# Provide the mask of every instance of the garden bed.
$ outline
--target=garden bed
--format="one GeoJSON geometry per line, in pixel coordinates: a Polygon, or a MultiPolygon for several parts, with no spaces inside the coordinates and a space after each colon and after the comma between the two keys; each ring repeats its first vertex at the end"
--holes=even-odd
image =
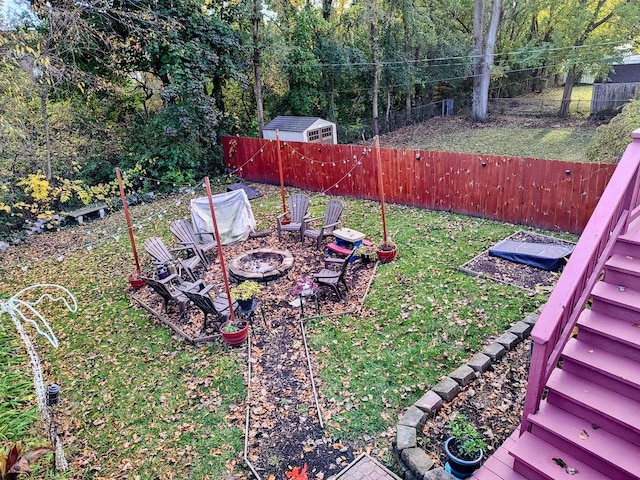
{"type": "MultiPolygon", "coordinates": [[[[470,275],[486,277],[494,281],[518,287],[534,293],[547,293],[552,289],[559,277],[561,272],[548,271],[538,268],[489,255],[489,248],[459,268],[470,275]]],[[[505,238],[505,240],[538,243],[550,243],[566,245],[574,245],[573,243],[553,237],[532,232],[527,232],[521,230],[505,238]]]]}

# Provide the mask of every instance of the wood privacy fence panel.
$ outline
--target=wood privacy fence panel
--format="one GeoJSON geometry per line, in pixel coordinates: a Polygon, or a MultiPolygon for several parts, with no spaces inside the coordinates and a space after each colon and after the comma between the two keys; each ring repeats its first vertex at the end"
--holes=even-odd
{"type": "MultiPolygon", "coordinates": [[[[612,164],[581,163],[500,156],[417,150],[403,150],[380,148],[385,198],[390,202],[459,213],[541,228],[579,233],[585,226],[615,168],[612,164]]],[[[377,162],[375,148],[357,145],[323,145],[288,141],[279,143],[285,185],[314,191],[373,200],[379,200],[377,162]]],[[[226,166],[237,171],[239,177],[247,180],[271,184],[279,184],[277,141],[239,137],[222,137],[226,166]]]]}

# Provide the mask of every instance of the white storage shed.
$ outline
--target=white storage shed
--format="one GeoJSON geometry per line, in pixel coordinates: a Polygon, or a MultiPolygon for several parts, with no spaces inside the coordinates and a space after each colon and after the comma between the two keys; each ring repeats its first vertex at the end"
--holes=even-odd
{"type": "Polygon", "coordinates": [[[333,144],[337,144],[336,124],[317,117],[278,116],[266,125],[263,130],[263,138],[271,140],[276,140],[276,130],[278,130],[280,139],[286,141],[292,141],[318,143],[333,144]]]}

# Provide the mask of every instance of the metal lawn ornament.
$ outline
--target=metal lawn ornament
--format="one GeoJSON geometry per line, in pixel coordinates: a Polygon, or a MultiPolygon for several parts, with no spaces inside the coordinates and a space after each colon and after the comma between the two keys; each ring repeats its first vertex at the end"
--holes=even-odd
{"type": "Polygon", "coordinates": [[[65,470],[69,467],[62,449],[62,443],[52,427],[51,415],[47,407],[47,396],[40,361],[34,346],[24,328],[26,324],[32,325],[38,334],[42,335],[54,348],[58,347],[58,340],[46,318],[38,309],[38,305],[44,300],[61,301],[70,312],[77,312],[77,303],[75,297],[64,287],[54,284],[35,284],[21,290],[6,301],[0,300],[0,314],[7,313],[11,318],[28,352],[33,372],[34,384],[37,395],[39,412],[46,430],[55,448],[56,469],[65,470]],[[37,291],[44,289],[48,289],[34,301],[21,299],[22,295],[28,292],[37,291]],[[50,292],[55,291],[56,296],[50,292]]]}

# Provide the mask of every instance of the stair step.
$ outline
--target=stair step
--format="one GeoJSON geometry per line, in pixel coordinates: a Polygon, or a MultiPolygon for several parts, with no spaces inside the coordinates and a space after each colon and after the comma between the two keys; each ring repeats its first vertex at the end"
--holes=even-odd
{"type": "Polygon", "coordinates": [[[617,353],[640,363],[640,322],[634,323],[619,319],[590,310],[583,310],[577,323],[579,328],[578,339],[599,347],[611,352],[617,353]]]}
{"type": "Polygon", "coordinates": [[[530,480],[546,479],[553,480],[560,478],[571,478],[563,467],[559,466],[553,459],[560,459],[565,462],[567,466],[577,469],[580,480],[610,480],[610,478],[585,464],[566,452],[552,445],[529,433],[525,432],[510,449],[510,453],[514,458],[514,470],[530,480]]]}
{"type": "Polygon", "coordinates": [[[562,369],[572,374],[589,380],[610,390],[623,395],[632,399],[640,399],[640,363],[616,353],[610,352],[586,342],[571,338],[566,345],[562,354],[563,360],[562,369]]]}
{"type": "Polygon", "coordinates": [[[563,409],[598,426],[602,430],[606,430],[618,436],[627,441],[640,445],[640,402],[612,391],[604,387],[560,369],[554,369],[546,385],[548,391],[547,402],[563,409]]]}
{"type": "Polygon", "coordinates": [[[632,289],[626,289],[622,290],[616,285],[612,285],[601,281],[596,283],[591,293],[592,301],[593,299],[591,310],[611,316],[619,318],[632,322],[640,322],[640,291],[632,289]]]}
{"type": "MultiPolygon", "coordinates": [[[[606,473],[611,479],[620,480],[627,480],[633,478],[638,478],[638,459],[639,451],[638,446],[632,444],[601,428],[594,428],[593,424],[547,402],[543,401],[538,412],[528,417],[533,424],[532,434],[540,439],[565,452],[576,460],[586,464],[597,471],[606,473]]],[[[569,461],[565,457],[560,457],[569,465],[569,461]]],[[[558,475],[550,478],[566,478],[558,475]]]]}
{"type": "Polygon", "coordinates": [[[636,232],[627,234],[619,236],[614,246],[613,251],[615,253],[623,255],[627,255],[636,257],[640,257],[640,240],[636,232]]]}
{"type": "Polygon", "coordinates": [[[627,255],[613,254],[605,264],[605,270],[604,281],[613,285],[622,285],[635,290],[640,290],[640,256],[636,257],[627,255]]]}

